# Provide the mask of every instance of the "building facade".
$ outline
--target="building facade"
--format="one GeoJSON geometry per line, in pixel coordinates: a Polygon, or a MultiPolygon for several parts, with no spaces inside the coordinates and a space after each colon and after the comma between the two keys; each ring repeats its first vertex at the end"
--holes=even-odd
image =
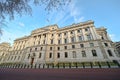
{"type": "Polygon", "coordinates": [[[7,57],[8,57],[10,53],[9,53],[11,48],[9,43],[5,42],[4,42],[0,44],[0,65],[2,63],[6,63],[7,59],[7,57]]]}
{"type": "Polygon", "coordinates": [[[119,57],[120,57],[120,40],[119,42],[115,42],[114,45],[119,57]]]}
{"type": "MultiPolygon", "coordinates": [[[[52,25],[37,29],[32,31],[30,35],[25,37],[19,38],[15,40],[13,45],[12,48],[6,52],[7,56],[7,57],[3,58],[5,59],[5,61],[1,60],[1,63],[21,63],[33,65],[36,64],[47,64],[52,63],[56,64],[59,63],[63,63],[83,62],[95,62],[114,61],[119,61],[119,57],[116,55],[115,50],[109,37],[107,33],[106,28],[102,27],[100,28],[96,28],[94,25],[94,21],[93,21],[89,20],[91,21],[82,22],[77,24],[73,24],[69,26],[63,27],[65,28],[60,28],[56,25],[52,25]]],[[[0,54],[2,53],[4,52],[0,52],[0,54]]],[[[7,49],[6,47],[5,49],[7,49]]]]}

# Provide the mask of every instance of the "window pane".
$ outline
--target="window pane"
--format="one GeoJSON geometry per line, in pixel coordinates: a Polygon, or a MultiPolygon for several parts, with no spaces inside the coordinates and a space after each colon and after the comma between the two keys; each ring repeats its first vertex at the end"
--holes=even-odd
{"type": "Polygon", "coordinates": [[[41,51],[43,48],[44,47],[41,47],[41,51]]]}
{"type": "Polygon", "coordinates": [[[58,53],[57,56],[57,58],[60,58],[60,53],[58,53]]]}
{"type": "Polygon", "coordinates": [[[62,43],[61,42],[61,40],[58,40],[58,44],[62,43]]]}
{"type": "Polygon", "coordinates": [[[94,47],[94,44],[92,43],[90,43],[90,47],[94,47]]]}
{"type": "Polygon", "coordinates": [[[82,57],[86,57],[86,55],[85,51],[82,51],[82,57]]]}
{"type": "Polygon", "coordinates": [[[72,45],[72,48],[75,48],[75,45],[72,45]]]}
{"type": "Polygon", "coordinates": [[[30,58],[30,54],[28,54],[28,60],[30,58]]]}
{"type": "Polygon", "coordinates": [[[39,58],[41,58],[41,53],[39,53],[39,58]]]}
{"type": "Polygon", "coordinates": [[[109,56],[113,56],[111,50],[106,51],[108,52],[109,56]]]}
{"type": "Polygon", "coordinates": [[[75,42],[75,37],[71,37],[71,42],[75,42]]]}
{"type": "Polygon", "coordinates": [[[35,48],[35,51],[37,51],[37,48],[35,48]]]}
{"type": "Polygon", "coordinates": [[[73,51],[73,58],[74,58],[78,57],[76,55],[76,53],[77,52],[73,51]]]}
{"type": "Polygon", "coordinates": [[[92,39],[90,34],[88,35],[87,36],[87,40],[91,40],[92,39]]]}
{"type": "Polygon", "coordinates": [[[49,56],[49,58],[52,58],[52,53],[50,53],[49,56]]]}
{"type": "Polygon", "coordinates": [[[60,47],[58,47],[58,50],[60,50],[60,47]]]}
{"type": "Polygon", "coordinates": [[[66,51],[65,53],[65,58],[67,58],[68,57],[68,53],[66,51]]]}
{"type": "Polygon", "coordinates": [[[67,43],[67,39],[64,39],[64,43],[67,43]]]}
{"type": "Polygon", "coordinates": [[[85,28],[85,31],[89,31],[89,28],[85,28]]]}
{"type": "Polygon", "coordinates": [[[93,56],[97,56],[96,50],[92,50],[92,54],[93,56]]]}
{"type": "Polygon", "coordinates": [[[79,41],[80,41],[84,40],[82,38],[82,36],[78,36],[79,41]]]}
{"type": "Polygon", "coordinates": [[[84,44],[80,44],[80,47],[83,48],[84,46],[84,44]]]}
{"type": "Polygon", "coordinates": [[[51,39],[51,44],[53,44],[53,39],[51,39]]]}
{"type": "Polygon", "coordinates": [[[82,30],[77,30],[78,33],[82,32],[80,31],[82,30]]]}
{"type": "Polygon", "coordinates": [[[106,43],[103,44],[107,47],[109,45],[106,43]]]}
{"type": "Polygon", "coordinates": [[[67,49],[67,46],[64,46],[65,49],[67,49]]]}
{"type": "Polygon", "coordinates": [[[52,47],[50,47],[50,50],[52,50],[52,47]]]}

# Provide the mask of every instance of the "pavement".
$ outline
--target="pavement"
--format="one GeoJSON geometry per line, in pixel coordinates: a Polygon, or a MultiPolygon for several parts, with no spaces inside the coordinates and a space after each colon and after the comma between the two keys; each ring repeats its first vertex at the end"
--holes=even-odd
{"type": "Polygon", "coordinates": [[[84,68],[76,69],[21,69],[5,68],[0,68],[0,80],[120,80],[120,68],[101,68],[103,69],[99,68],[92,68],[82,69],[84,68]]]}

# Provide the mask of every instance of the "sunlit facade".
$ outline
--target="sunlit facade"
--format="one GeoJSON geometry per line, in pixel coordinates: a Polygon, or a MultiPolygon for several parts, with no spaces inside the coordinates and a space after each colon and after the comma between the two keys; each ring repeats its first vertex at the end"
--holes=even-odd
{"type": "Polygon", "coordinates": [[[22,37],[15,40],[13,45],[12,48],[10,46],[8,51],[8,47],[3,51],[5,51],[4,53],[1,49],[0,54],[0,63],[21,63],[33,65],[36,64],[40,64],[55,63],[53,64],[68,62],[70,63],[75,62],[91,62],[112,61],[114,60],[119,61],[119,59],[116,54],[113,45],[112,47],[112,42],[109,37],[107,33],[106,28],[102,27],[100,28],[96,28],[93,21],[89,20],[91,21],[82,22],[77,24],[74,24],[60,28],[56,25],[51,25],[41,28],[34,30],[33,30],[29,36],[22,37]],[[5,54],[5,57],[1,57],[4,56],[5,54]]]}

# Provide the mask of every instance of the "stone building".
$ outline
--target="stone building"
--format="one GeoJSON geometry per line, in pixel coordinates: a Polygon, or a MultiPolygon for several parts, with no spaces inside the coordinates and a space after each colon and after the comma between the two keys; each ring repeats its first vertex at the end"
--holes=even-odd
{"type": "Polygon", "coordinates": [[[120,40],[119,42],[115,42],[114,45],[119,57],[120,57],[120,40]]]}
{"type": "MultiPolygon", "coordinates": [[[[102,27],[100,28],[96,28],[94,24],[94,21],[88,20],[90,21],[83,22],[76,24],[74,24],[60,28],[56,25],[51,25],[41,28],[34,30],[33,30],[29,36],[22,37],[15,40],[13,45],[10,51],[8,52],[7,50],[8,57],[7,55],[5,63],[21,63],[33,65],[36,64],[47,64],[52,63],[56,64],[58,63],[62,63],[87,62],[98,62],[115,61],[119,61],[119,59],[116,55],[114,48],[112,45],[112,42],[109,37],[107,33],[106,28],[102,27]]],[[[1,64],[3,61],[2,59],[1,64]]]]}
{"type": "Polygon", "coordinates": [[[3,43],[1,43],[0,46],[0,63],[6,63],[7,59],[8,58],[11,47],[9,43],[5,42],[3,43]]]}

